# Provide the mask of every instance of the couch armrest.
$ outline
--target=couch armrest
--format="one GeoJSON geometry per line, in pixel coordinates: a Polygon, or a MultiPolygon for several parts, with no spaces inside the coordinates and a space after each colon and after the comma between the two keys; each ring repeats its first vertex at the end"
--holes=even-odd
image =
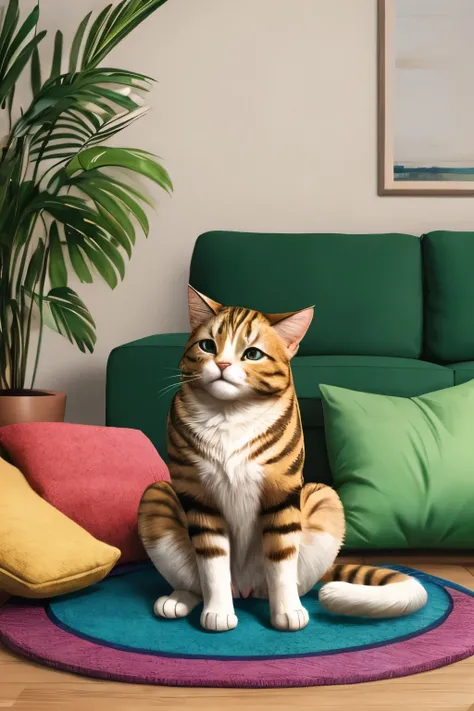
{"type": "Polygon", "coordinates": [[[176,388],[171,388],[163,393],[163,389],[179,380],[171,376],[178,375],[178,366],[189,334],[176,333],[170,334],[155,335],[125,344],[114,349],[108,358],[106,384],[106,424],[109,426],[134,428],[143,431],[153,443],[163,458],[167,459],[166,442],[166,424],[169,407],[176,388]]]}

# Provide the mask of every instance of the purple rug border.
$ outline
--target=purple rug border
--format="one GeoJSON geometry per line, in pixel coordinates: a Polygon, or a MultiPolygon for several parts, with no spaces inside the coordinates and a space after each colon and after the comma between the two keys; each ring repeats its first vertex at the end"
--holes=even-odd
{"type": "MultiPolygon", "coordinates": [[[[350,671],[344,676],[336,676],[332,656],[297,659],[297,665],[290,659],[256,662],[192,660],[192,675],[188,660],[153,657],[126,652],[120,652],[75,638],[72,643],[69,635],[56,627],[56,638],[62,638],[59,644],[62,657],[75,656],[75,660],[59,661],[54,656],[56,643],[52,638],[47,659],[31,645],[31,626],[26,618],[31,616],[37,627],[41,617],[42,631],[51,624],[42,607],[22,608],[20,625],[19,608],[7,607],[0,614],[0,618],[11,617],[10,624],[13,628],[13,637],[4,630],[0,632],[0,637],[11,649],[35,661],[60,669],[98,678],[111,679],[132,683],[143,683],[173,686],[236,687],[247,688],[274,687],[297,687],[357,683],[397,677],[423,672],[461,660],[474,654],[474,641],[439,657],[412,664],[406,661],[407,654],[418,659],[426,655],[426,642],[438,643],[445,649],[460,641],[465,643],[465,631],[474,621],[474,601],[472,592],[455,585],[453,589],[454,611],[443,626],[405,642],[362,652],[356,655],[340,653],[337,668],[344,664],[350,671]],[[136,672],[138,656],[142,661],[140,673],[136,672]],[[111,673],[106,669],[112,665],[117,671],[111,673]],[[394,654],[399,659],[394,664],[394,654]],[[21,644],[17,643],[19,633],[21,644]],[[63,642],[66,642],[66,656],[63,642]],[[446,642],[446,632],[450,633],[446,642]],[[164,662],[165,670],[160,669],[164,662]]],[[[434,580],[434,576],[425,576],[434,580]]]]}

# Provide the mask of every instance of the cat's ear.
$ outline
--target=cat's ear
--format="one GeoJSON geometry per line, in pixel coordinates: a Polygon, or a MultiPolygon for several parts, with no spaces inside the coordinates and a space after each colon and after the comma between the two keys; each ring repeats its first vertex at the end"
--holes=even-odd
{"type": "Polygon", "coordinates": [[[188,286],[188,296],[189,312],[191,328],[193,330],[216,314],[221,310],[222,305],[199,292],[189,285],[188,286]]]}
{"type": "Polygon", "coordinates": [[[300,311],[281,314],[264,314],[278,335],[283,340],[289,358],[293,357],[296,353],[300,343],[307,331],[311,323],[314,313],[314,307],[309,307],[300,311]]]}

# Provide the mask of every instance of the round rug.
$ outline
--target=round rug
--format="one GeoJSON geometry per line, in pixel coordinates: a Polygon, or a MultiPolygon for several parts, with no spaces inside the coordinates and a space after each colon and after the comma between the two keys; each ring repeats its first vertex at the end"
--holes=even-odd
{"type": "Polygon", "coordinates": [[[275,631],[270,625],[268,601],[259,600],[235,600],[239,624],[235,630],[219,634],[205,631],[199,626],[200,607],[187,618],[173,621],[154,617],[152,609],[156,597],[169,591],[169,586],[149,564],[124,568],[100,583],[85,590],[48,601],[13,601],[0,609],[0,639],[13,650],[32,659],[54,667],[90,676],[137,683],[185,686],[250,687],[302,686],[352,683],[413,674],[448,664],[474,654],[474,636],[465,633],[474,627],[474,593],[453,583],[411,569],[396,567],[417,577],[428,591],[428,603],[423,609],[407,617],[377,620],[336,616],[323,610],[317,599],[317,587],[303,598],[310,615],[310,623],[304,630],[293,633],[275,631]]]}

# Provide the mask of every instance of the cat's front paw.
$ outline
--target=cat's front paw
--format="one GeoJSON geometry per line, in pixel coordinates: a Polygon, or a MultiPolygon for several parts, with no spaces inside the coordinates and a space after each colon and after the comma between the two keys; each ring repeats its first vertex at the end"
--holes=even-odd
{"type": "Polygon", "coordinates": [[[170,596],[163,596],[157,599],[154,605],[154,611],[155,615],[169,619],[175,619],[184,617],[188,615],[200,601],[199,597],[192,592],[175,590],[170,596]]]}
{"type": "Polygon", "coordinates": [[[304,607],[300,606],[298,608],[276,613],[271,616],[272,625],[277,629],[283,631],[297,631],[303,629],[308,623],[309,619],[309,615],[307,611],[304,607]]]}
{"type": "Polygon", "coordinates": [[[204,608],[200,620],[201,626],[205,629],[211,631],[228,631],[234,629],[238,623],[238,618],[232,611],[227,613],[226,611],[216,611],[209,608],[204,608]]]}

